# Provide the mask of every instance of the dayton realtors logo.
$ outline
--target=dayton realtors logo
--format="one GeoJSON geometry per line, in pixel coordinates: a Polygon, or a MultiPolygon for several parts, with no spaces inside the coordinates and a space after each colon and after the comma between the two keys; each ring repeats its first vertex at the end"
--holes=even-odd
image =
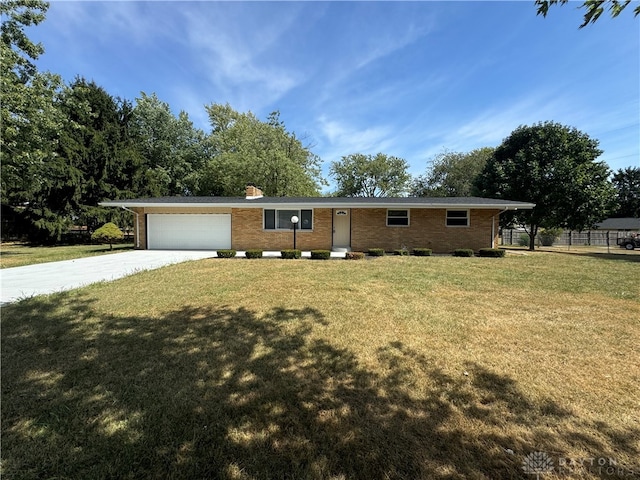
{"type": "Polygon", "coordinates": [[[540,480],[540,474],[547,473],[554,471],[554,464],[552,459],[546,452],[532,452],[524,458],[522,467],[525,473],[530,474],[535,474],[537,480],[540,480]]]}
{"type": "Polygon", "coordinates": [[[640,478],[637,474],[638,472],[619,466],[615,459],[608,457],[595,457],[575,458],[559,457],[554,462],[554,458],[545,452],[532,452],[525,457],[522,463],[522,468],[526,474],[536,475],[536,480],[540,480],[543,474],[554,472],[558,475],[562,475],[577,474],[587,472],[598,475],[602,477],[635,478],[640,478]]]}

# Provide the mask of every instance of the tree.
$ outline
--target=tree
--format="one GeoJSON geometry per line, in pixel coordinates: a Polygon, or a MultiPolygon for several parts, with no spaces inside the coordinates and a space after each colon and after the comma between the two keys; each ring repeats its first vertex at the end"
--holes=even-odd
{"type": "Polygon", "coordinates": [[[353,197],[380,197],[401,196],[405,195],[411,177],[408,172],[408,164],[404,159],[379,153],[374,156],[357,153],[344,156],[337,162],[331,162],[330,175],[336,180],[337,186],[336,196],[353,197]]]}
{"type": "Polygon", "coordinates": [[[2,204],[8,208],[25,228],[21,233],[28,235],[33,241],[44,241],[53,237],[58,238],[68,228],[68,222],[54,213],[45,202],[45,192],[56,178],[60,178],[67,183],[72,177],[65,170],[65,165],[56,152],[59,143],[60,133],[67,121],[59,108],[66,89],[59,78],[53,75],[36,73],[27,83],[8,84],[3,81],[2,98],[1,168],[2,204]]]}
{"type": "Polygon", "coordinates": [[[150,96],[141,91],[141,97],[136,100],[132,121],[133,134],[136,136],[140,152],[144,160],[145,182],[140,187],[144,190],[140,195],[158,196],[191,195],[198,188],[200,172],[205,161],[206,152],[204,132],[194,127],[186,112],[180,112],[178,117],[174,116],[168,104],[159,100],[155,93],[150,96]]]}
{"type": "Polygon", "coordinates": [[[615,191],[615,199],[616,205],[613,215],[616,217],[629,217],[640,218],[640,167],[629,167],[625,169],[619,169],[613,176],[612,180],[615,191]]]}
{"type": "MultiPolygon", "coordinates": [[[[608,6],[612,19],[616,17],[630,4],[631,0],[585,0],[581,7],[586,9],[583,21],[579,28],[582,28],[591,23],[595,23],[608,6]]],[[[534,0],[537,7],[537,15],[542,15],[546,17],[550,6],[558,4],[563,5],[569,2],[569,0],[534,0]]],[[[634,12],[635,16],[640,15],[640,5],[635,7],[634,12]]]]}
{"type": "Polygon", "coordinates": [[[87,226],[90,232],[106,221],[112,220],[114,212],[97,205],[104,199],[119,197],[122,189],[130,190],[132,186],[126,176],[132,174],[134,179],[139,173],[130,168],[133,138],[128,137],[125,117],[130,118],[130,103],[115,99],[101,87],[82,78],[77,78],[70,86],[61,103],[61,109],[66,116],[67,122],[60,133],[59,147],[57,151],[58,158],[66,164],[67,179],[57,177],[51,187],[48,202],[52,205],[58,205],[63,202],[71,208],[73,218],[76,223],[87,226]]]}
{"type": "Polygon", "coordinates": [[[295,134],[287,131],[277,112],[270,113],[267,122],[259,120],[253,113],[239,113],[227,105],[212,104],[206,107],[211,122],[212,130],[208,138],[210,157],[203,169],[198,190],[201,195],[235,196],[242,195],[247,184],[252,182],[260,186],[266,196],[317,196],[321,185],[325,183],[320,174],[320,160],[295,134]]]}
{"type": "Polygon", "coordinates": [[[91,235],[91,239],[100,243],[105,243],[109,244],[111,250],[113,250],[113,243],[122,240],[124,236],[123,232],[113,223],[110,222],[105,224],[99,228],[91,235]]]}
{"type": "Polygon", "coordinates": [[[106,221],[122,220],[123,212],[99,207],[98,203],[106,198],[118,198],[121,194],[133,193],[141,164],[136,161],[135,144],[127,131],[131,107],[128,102],[114,100],[104,89],[78,78],[73,84],[60,90],[52,100],[43,94],[33,96],[28,101],[43,104],[39,114],[21,123],[18,146],[26,151],[21,157],[14,155],[9,162],[3,163],[3,201],[10,202],[17,217],[27,226],[26,234],[31,242],[51,243],[59,241],[72,224],[86,225],[90,232],[106,221]],[[56,116],[43,116],[46,108],[52,109],[56,116]]]}
{"type": "Polygon", "coordinates": [[[33,63],[44,51],[42,45],[31,42],[24,32],[24,28],[37,25],[44,20],[48,4],[38,0],[11,0],[0,3],[2,22],[0,29],[0,81],[0,129],[1,196],[4,211],[9,212],[25,226],[32,239],[59,238],[70,222],[56,214],[43,199],[52,179],[59,177],[69,180],[65,167],[56,154],[60,131],[65,123],[65,118],[60,109],[61,98],[65,91],[60,77],[49,73],[39,73],[33,63]]]}
{"type": "Polygon", "coordinates": [[[561,227],[579,231],[591,227],[606,216],[614,190],[608,180],[610,170],[604,162],[596,162],[597,157],[603,152],[598,148],[598,142],[574,128],[551,122],[545,122],[529,126],[520,126],[509,135],[495,151],[474,184],[481,196],[536,203],[535,209],[525,211],[507,212],[502,216],[504,223],[517,222],[524,226],[530,238],[530,250],[534,249],[536,236],[540,227],[546,228],[561,227]]]}
{"type": "Polygon", "coordinates": [[[416,178],[412,182],[410,195],[418,197],[464,197],[472,195],[473,185],[474,180],[481,172],[494,150],[492,147],[485,147],[466,153],[445,151],[436,155],[430,162],[425,174],[416,178]]]}
{"type": "Polygon", "coordinates": [[[24,28],[37,25],[44,20],[49,4],[40,0],[4,0],[0,5],[0,18],[2,22],[0,28],[0,36],[2,48],[2,63],[15,73],[18,79],[25,85],[36,73],[36,68],[33,62],[44,52],[43,46],[32,42],[24,32],[24,28]]]}

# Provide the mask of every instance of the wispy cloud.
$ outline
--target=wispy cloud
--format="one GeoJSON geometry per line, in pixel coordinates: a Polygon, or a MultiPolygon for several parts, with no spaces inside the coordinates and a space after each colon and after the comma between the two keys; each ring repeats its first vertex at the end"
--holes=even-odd
{"type": "Polygon", "coordinates": [[[318,120],[321,136],[318,147],[322,150],[322,158],[326,161],[334,161],[339,160],[342,156],[354,153],[372,154],[380,152],[386,152],[393,145],[393,130],[390,126],[384,125],[361,127],[341,121],[331,120],[325,117],[318,118],[318,120]]]}
{"type": "Polygon", "coordinates": [[[356,76],[365,75],[364,71],[368,68],[375,68],[377,64],[384,66],[385,59],[417,42],[429,34],[434,29],[434,17],[422,17],[420,24],[395,21],[389,18],[383,23],[368,24],[364,19],[359,27],[361,33],[356,37],[349,31],[339,33],[333,38],[328,41],[336,51],[336,55],[323,59],[323,74],[324,80],[315,103],[321,104],[335,98],[336,94],[345,90],[356,76]]]}
{"type": "Polygon", "coordinates": [[[280,61],[274,52],[282,38],[296,21],[299,14],[299,8],[279,8],[276,16],[272,8],[264,13],[270,18],[263,18],[257,23],[255,13],[250,18],[254,19],[253,23],[242,19],[244,8],[258,8],[253,4],[245,6],[224,4],[224,8],[212,8],[209,3],[206,8],[198,8],[184,11],[186,40],[194,57],[198,58],[203,72],[213,87],[238,110],[257,109],[273,103],[304,80],[304,74],[297,68],[280,61]]]}
{"type": "Polygon", "coordinates": [[[534,93],[514,100],[510,105],[505,105],[504,99],[499,106],[492,107],[483,111],[464,123],[452,129],[444,138],[449,143],[455,145],[473,145],[482,146],[498,144],[516,128],[521,125],[533,124],[542,121],[553,120],[562,122],[559,116],[568,110],[567,106],[562,98],[551,98],[548,94],[534,93]]]}
{"type": "Polygon", "coordinates": [[[410,45],[430,32],[432,25],[429,23],[418,26],[414,24],[410,24],[398,33],[397,30],[383,32],[372,37],[371,41],[361,50],[356,53],[356,57],[353,62],[354,70],[358,70],[395,52],[410,45]]]}
{"type": "Polygon", "coordinates": [[[82,48],[83,44],[79,45],[75,42],[80,34],[105,44],[111,44],[115,39],[125,37],[133,46],[148,45],[154,43],[160,37],[172,36],[175,32],[172,26],[171,15],[169,8],[152,8],[149,4],[142,2],[97,2],[71,1],[69,2],[55,2],[55,9],[48,14],[47,21],[53,23],[56,29],[60,35],[74,41],[68,45],[72,47],[82,48]]]}

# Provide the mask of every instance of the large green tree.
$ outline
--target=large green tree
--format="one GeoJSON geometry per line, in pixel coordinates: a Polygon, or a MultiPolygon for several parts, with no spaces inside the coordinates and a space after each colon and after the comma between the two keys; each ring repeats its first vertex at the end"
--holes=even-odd
{"type": "Polygon", "coordinates": [[[101,87],[82,78],[78,78],[71,84],[60,106],[68,121],[61,133],[58,152],[58,157],[65,162],[69,180],[59,179],[54,185],[55,189],[50,192],[48,201],[51,206],[64,201],[71,205],[74,222],[87,226],[90,232],[111,218],[110,210],[97,206],[99,202],[108,198],[119,198],[121,189],[128,189],[127,174],[137,175],[127,164],[131,161],[130,155],[134,138],[126,138],[126,126],[122,121],[131,107],[128,102],[115,99],[101,87]]]}
{"type": "Polygon", "coordinates": [[[2,18],[0,29],[0,116],[0,136],[1,190],[3,215],[9,215],[16,221],[12,224],[21,223],[30,235],[58,238],[68,225],[68,221],[58,216],[44,200],[52,178],[61,177],[69,179],[64,163],[58,158],[56,150],[59,143],[59,133],[67,120],[59,108],[65,89],[59,76],[37,72],[34,62],[44,51],[42,45],[33,43],[24,32],[25,28],[37,25],[45,19],[48,3],[36,0],[11,0],[0,2],[0,14],[2,18]]]}
{"type": "Polygon", "coordinates": [[[156,94],[148,95],[142,92],[140,98],[136,99],[132,122],[133,132],[137,139],[137,144],[144,163],[144,182],[140,187],[139,195],[148,196],[192,195],[199,187],[199,179],[207,154],[204,132],[195,128],[185,112],[180,112],[177,117],[173,114],[168,103],[160,101],[156,94]]]}
{"type": "MultiPolygon", "coordinates": [[[[131,117],[131,106],[129,102],[114,100],[103,88],[79,78],[69,86],[62,89],[50,106],[56,113],[55,127],[39,128],[35,141],[21,135],[19,145],[26,150],[25,158],[31,160],[2,166],[7,171],[14,166],[15,175],[3,178],[7,193],[6,197],[25,229],[23,233],[33,242],[58,242],[73,224],[87,226],[90,232],[105,221],[115,220],[126,226],[122,213],[116,210],[99,207],[98,203],[104,199],[135,195],[137,191],[136,178],[140,177],[141,162],[136,162],[136,142],[129,132],[128,123],[131,117]]],[[[33,99],[46,103],[46,97],[40,96],[33,99]]],[[[39,125],[36,121],[31,120],[28,125],[39,125]]],[[[32,131],[27,128],[21,128],[22,133],[32,131]]]]}
{"type": "Polygon", "coordinates": [[[464,197],[473,195],[473,182],[483,169],[488,159],[493,153],[494,149],[490,147],[485,147],[466,152],[455,152],[445,151],[436,155],[430,162],[425,174],[417,177],[412,181],[410,195],[418,197],[464,197]]]}
{"type": "MultiPolygon", "coordinates": [[[[600,16],[604,13],[605,9],[609,10],[611,17],[616,18],[631,2],[631,0],[585,0],[581,6],[585,11],[582,23],[579,28],[582,28],[597,21],[600,16]]],[[[569,2],[569,0],[534,0],[537,7],[537,14],[546,17],[548,13],[549,9],[552,5],[563,5],[569,2]]],[[[640,4],[634,8],[635,17],[640,14],[640,4]]]]}
{"type": "Polygon", "coordinates": [[[624,169],[620,169],[612,176],[612,182],[615,189],[615,204],[613,215],[617,217],[629,217],[640,218],[640,167],[629,167],[624,169]]]}
{"type": "Polygon", "coordinates": [[[37,72],[34,62],[44,51],[43,46],[39,43],[33,43],[24,32],[25,27],[35,26],[44,21],[49,6],[48,2],[37,0],[3,0],[0,4],[0,32],[2,60],[2,64],[10,70],[23,84],[28,82],[37,72]]]}
{"type": "Polygon", "coordinates": [[[287,131],[277,112],[271,113],[266,121],[261,121],[252,112],[242,113],[236,111],[228,105],[213,104],[206,107],[211,122],[212,130],[208,138],[208,158],[199,180],[198,193],[203,195],[235,196],[244,194],[245,187],[249,182],[260,186],[266,196],[317,196],[324,181],[320,174],[320,160],[296,135],[287,131]]]}
{"type": "Polygon", "coordinates": [[[408,172],[408,164],[404,159],[380,153],[373,155],[368,155],[357,153],[345,156],[339,161],[332,162],[330,169],[331,176],[335,179],[337,186],[336,196],[353,197],[383,197],[402,196],[406,195],[411,176],[408,172]]]}
{"type": "Polygon", "coordinates": [[[530,250],[535,249],[535,239],[539,228],[563,227],[577,231],[592,227],[595,223],[606,217],[613,193],[613,189],[608,179],[610,171],[606,163],[595,161],[602,152],[598,147],[598,141],[574,128],[551,122],[544,122],[529,126],[520,126],[509,135],[495,151],[474,184],[482,196],[536,203],[535,209],[503,213],[504,222],[517,222],[526,228],[530,238],[530,250]]]}

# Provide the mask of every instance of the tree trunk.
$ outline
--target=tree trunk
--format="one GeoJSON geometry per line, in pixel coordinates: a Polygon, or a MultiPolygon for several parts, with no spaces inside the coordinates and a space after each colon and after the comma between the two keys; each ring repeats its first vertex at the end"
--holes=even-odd
{"type": "Polygon", "coordinates": [[[537,234],[538,228],[537,224],[536,226],[532,225],[531,228],[529,235],[530,239],[529,246],[529,250],[531,251],[535,251],[535,241],[537,234]]]}
{"type": "Polygon", "coordinates": [[[113,250],[113,246],[112,243],[109,243],[110,248],[111,252],[113,250]]]}

